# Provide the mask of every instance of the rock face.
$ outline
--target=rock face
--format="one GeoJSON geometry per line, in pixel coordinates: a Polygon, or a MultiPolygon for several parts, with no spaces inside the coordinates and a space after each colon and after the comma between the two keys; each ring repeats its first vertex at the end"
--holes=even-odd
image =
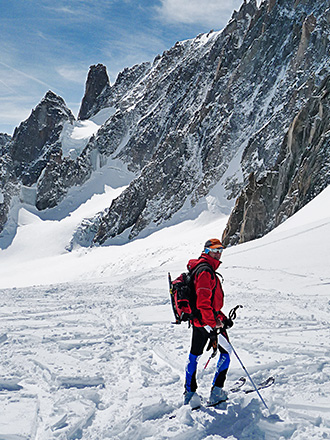
{"type": "Polygon", "coordinates": [[[20,179],[24,185],[30,186],[36,182],[47,163],[51,155],[60,151],[61,146],[59,139],[61,133],[65,122],[69,121],[73,122],[75,118],[71,112],[66,106],[62,98],[50,91],[49,91],[40,103],[32,112],[29,118],[25,121],[21,123],[19,127],[15,129],[14,134],[9,146],[9,151],[13,164],[14,170],[16,177],[20,179]]]}
{"type": "Polygon", "coordinates": [[[7,221],[10,207],[13,197],[19,195],[19,186],[16,178],[13,172],[13,166],[11,158],[9,154],[3,151],[0,157],[0,232],[2,231],[3,227],[7,221]]]}
{"type": "Polygon", "coordinates": [[[60,136],[65,122],[73,122],[75,118],[71,112],[66,106],[62,98],[50,91],[45,96],[40,103],[32,112],[29,118],[25,121],[21,123],[19,127],[15,129],[13,137],[5,136],[1,136],[1,140],[6,141],[0,148],[1,153],[0,162],[0,232],[1,232],[7,220],[9,211],[13,197],[20,195],[20,188],[22,184],[28,186],[35,184],[47,166],[54,156],[61,157],[61,147],[60,136]]]}
{"type": "Polygon", "coordinates": [[[5,133],[0,133],[0,148],[4,146],[11,140],[11,136],[5,133]]]}
{"type": "Polygon", "coordinates": [[[0,233],[8,219],[8,215],[12,199],[19,194],[19,184],[15,175],[13,171],[13,163],[10,155],[8,152],[8,147],[12,136],[5,134],[0,134],[0,233]]]}
{"type": "Polygon", "coordinates": [[[61,151],[54,151],[54,153],[50,156],[41,176],[38,180],[37,184],[36,203],[37,209],[42,210],[48,208],[52,208],[58,205],[59,201],[62,200],[67,193],[68,188],[84,183],[91,175],[92,169],[90,159],[84,155],[79,156],[76,160],[66,157],[62,159],[61,151]]]}
{"type": "Polygon", "coordinates": [[[291,124],[283,142],[276,164],[264,177],[257,181],[252,172],[249,178],[249,183],[237,200],[222,238],[225,245],[238,243],[261,237],[300,209],[330,184],[330,76],[327,76],[319,89],[315,91],[310,99],[296,116],[291,124]]]}
{"type": "Polygon", "coordinates": [[[258,182],[277,162],[283,141],[295,116],[299,113],[326,75],[329,58],[328,32],[329,28],[329,1],[264,1],[258,9],[255,1],[244,2],[240,10],[235,13],[223,32],[200,35],[196,39],[178,43],[155,60],[151,66],[144,65],[126,73],[116,82],[107,95],[107,105],[117,108],[116,113],[102,128],[90,144],[90,148],[98,150],[101,155],[120,158],[138,176],[126,190],[102,213],[82,225],[75,238],[79,243],[100,244],[125,232],[130,239],[135,237],[148,226],[161,224],[188,203],[193,206],[219,182],[226,190],[228,198],[235,197],[249,180],[251,171],[258,182]]]}
{"type": "Polygon", "coordinates": [[[78,119],[87,119],[95,114],[100,106],[99,101],[101,95],[107,93],[110,87],[110,83],[106,68],[103,64],[100,64],[91,66],[88,74],[85,91],[85,94],[82,101],[80,110],[78,115],[78,119]]]}
{"type": "MultiPolygon", "coordinates": [[[[106,243],[119,236],[131,239],[166,222],[182,209],[190,209],[211,192],[221,204],[234,199],[243,191],[234,209],[241,214],[232,217],[225,236],[227,242],[244,241],[264,233],[308,200],[322,185],[310,178],[303,184],[293,172],[301,158],[300,178],[310,172],[308,168],[314,159],[303,166],[304,154],[322,154],[322,180],[327,184],[326,148],[311,142],[301,157],[299,152],[306,133],[303,128],[312,118],[315,122],[308,135],[314,139],[319,131],[318,124],[326,126],[326,95],[329,57],[330,0],[264,0],[258,8],[256,0],[244,1],[223,31],[199,35],[195,39],[178,42],[151,63],[144,63],[125,70],[119,74],[115,83],[111,87],[104,65],[92,66],[87,79],[86,91],[79,114],[80,119],[89,118],[110,107],[112,113],[76,159],[62,157],[60,134],[64,123],[73,119],[71,112],[58,102],[59,113],[49,120],[41,117],[49,110],[35,113],[27,130],[24,122],[15,133],[8,152],[15,177],[26,185],[36,184],[36,205],[39,210],[54,207],[62,200],[71,186],[84,183],[96,168],[114,159],[136,175],[124,191],[105,210],[80,224],[72,243],[86,246],[106,243]]],[[[315,159],[315,174],[319,161],[315,159]]]]}

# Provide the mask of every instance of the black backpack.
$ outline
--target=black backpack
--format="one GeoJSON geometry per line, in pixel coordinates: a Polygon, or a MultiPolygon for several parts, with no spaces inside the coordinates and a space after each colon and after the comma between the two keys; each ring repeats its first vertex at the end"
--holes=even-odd
{"type": "MultiPolygon", "coordinates": [[[[175,324],[181,324],[181,322],[191,321],[196,318],[201,321],[201,314],[196,305],[196,293],[194,283],[194,277],[204,271],[208,271],[212,276],[212,280],[215,276],[217,280],[216,273],[210,265],[206,262],[201,262],[191,271],[183,273],[172,282],[170,272],[168,275],[171,302],[173,311],[175,318],[175,324]]],[[[214,297],[217,281],[212,293],[212,303],[214,297]]]]}

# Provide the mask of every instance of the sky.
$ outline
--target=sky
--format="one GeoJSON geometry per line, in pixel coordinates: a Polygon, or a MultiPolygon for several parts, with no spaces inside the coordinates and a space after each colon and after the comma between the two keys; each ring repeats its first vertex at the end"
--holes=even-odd
{"type": "Polygon", "coordinates": [[[173,46],[176,42],[194,37],[211,29],[220,30],[226,25],[234,10],[240,7],[242,0],[61,0],[54,1],[45,0],[0,0],[1,45],[0,50],[0,133],[13,134],[14,128],[27,118],[46,93],[51,90],[61,96],[76,116],[84,93],[89,66],[100,63],[106,65],[111,83],[114,83],[117,75],[123,69],[145,61],[152,61],[154,57],[173,46]]]}

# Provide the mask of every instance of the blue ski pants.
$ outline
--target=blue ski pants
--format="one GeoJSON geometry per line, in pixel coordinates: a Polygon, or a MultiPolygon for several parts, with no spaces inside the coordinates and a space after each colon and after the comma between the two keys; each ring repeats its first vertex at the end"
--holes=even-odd
{"type": "MultiPolygon", "coordinates": [[[[209,339],[207,331],[201,327],[193,327],[192,336],[191,348],[186,367],[185,376],[185,389],[188,391],[196,391],[197,387],[196,375],[197,371],[198,362],[209,339]]],[[[222,334],[218,335],[218,343],[220,347],[220,354],[212,384],[212,386],[216,386],[222,388],[224,384],[229,366],[230,360],[231,347],[228,343],[228,338],[227,333],[223,329],[222,334]]]]}

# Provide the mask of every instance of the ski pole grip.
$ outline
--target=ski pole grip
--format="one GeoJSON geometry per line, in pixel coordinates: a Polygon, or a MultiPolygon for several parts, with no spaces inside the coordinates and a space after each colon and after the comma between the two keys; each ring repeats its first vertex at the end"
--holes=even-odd
{"type": "Polygon", "coordinates": [[[237,306],[230,310],[229,314],[229,318],[232,320],[235,320],[237,316],[236,311],[239,308],[243,308],[243,306],[241,305],[237,305],[237,306]]]}

